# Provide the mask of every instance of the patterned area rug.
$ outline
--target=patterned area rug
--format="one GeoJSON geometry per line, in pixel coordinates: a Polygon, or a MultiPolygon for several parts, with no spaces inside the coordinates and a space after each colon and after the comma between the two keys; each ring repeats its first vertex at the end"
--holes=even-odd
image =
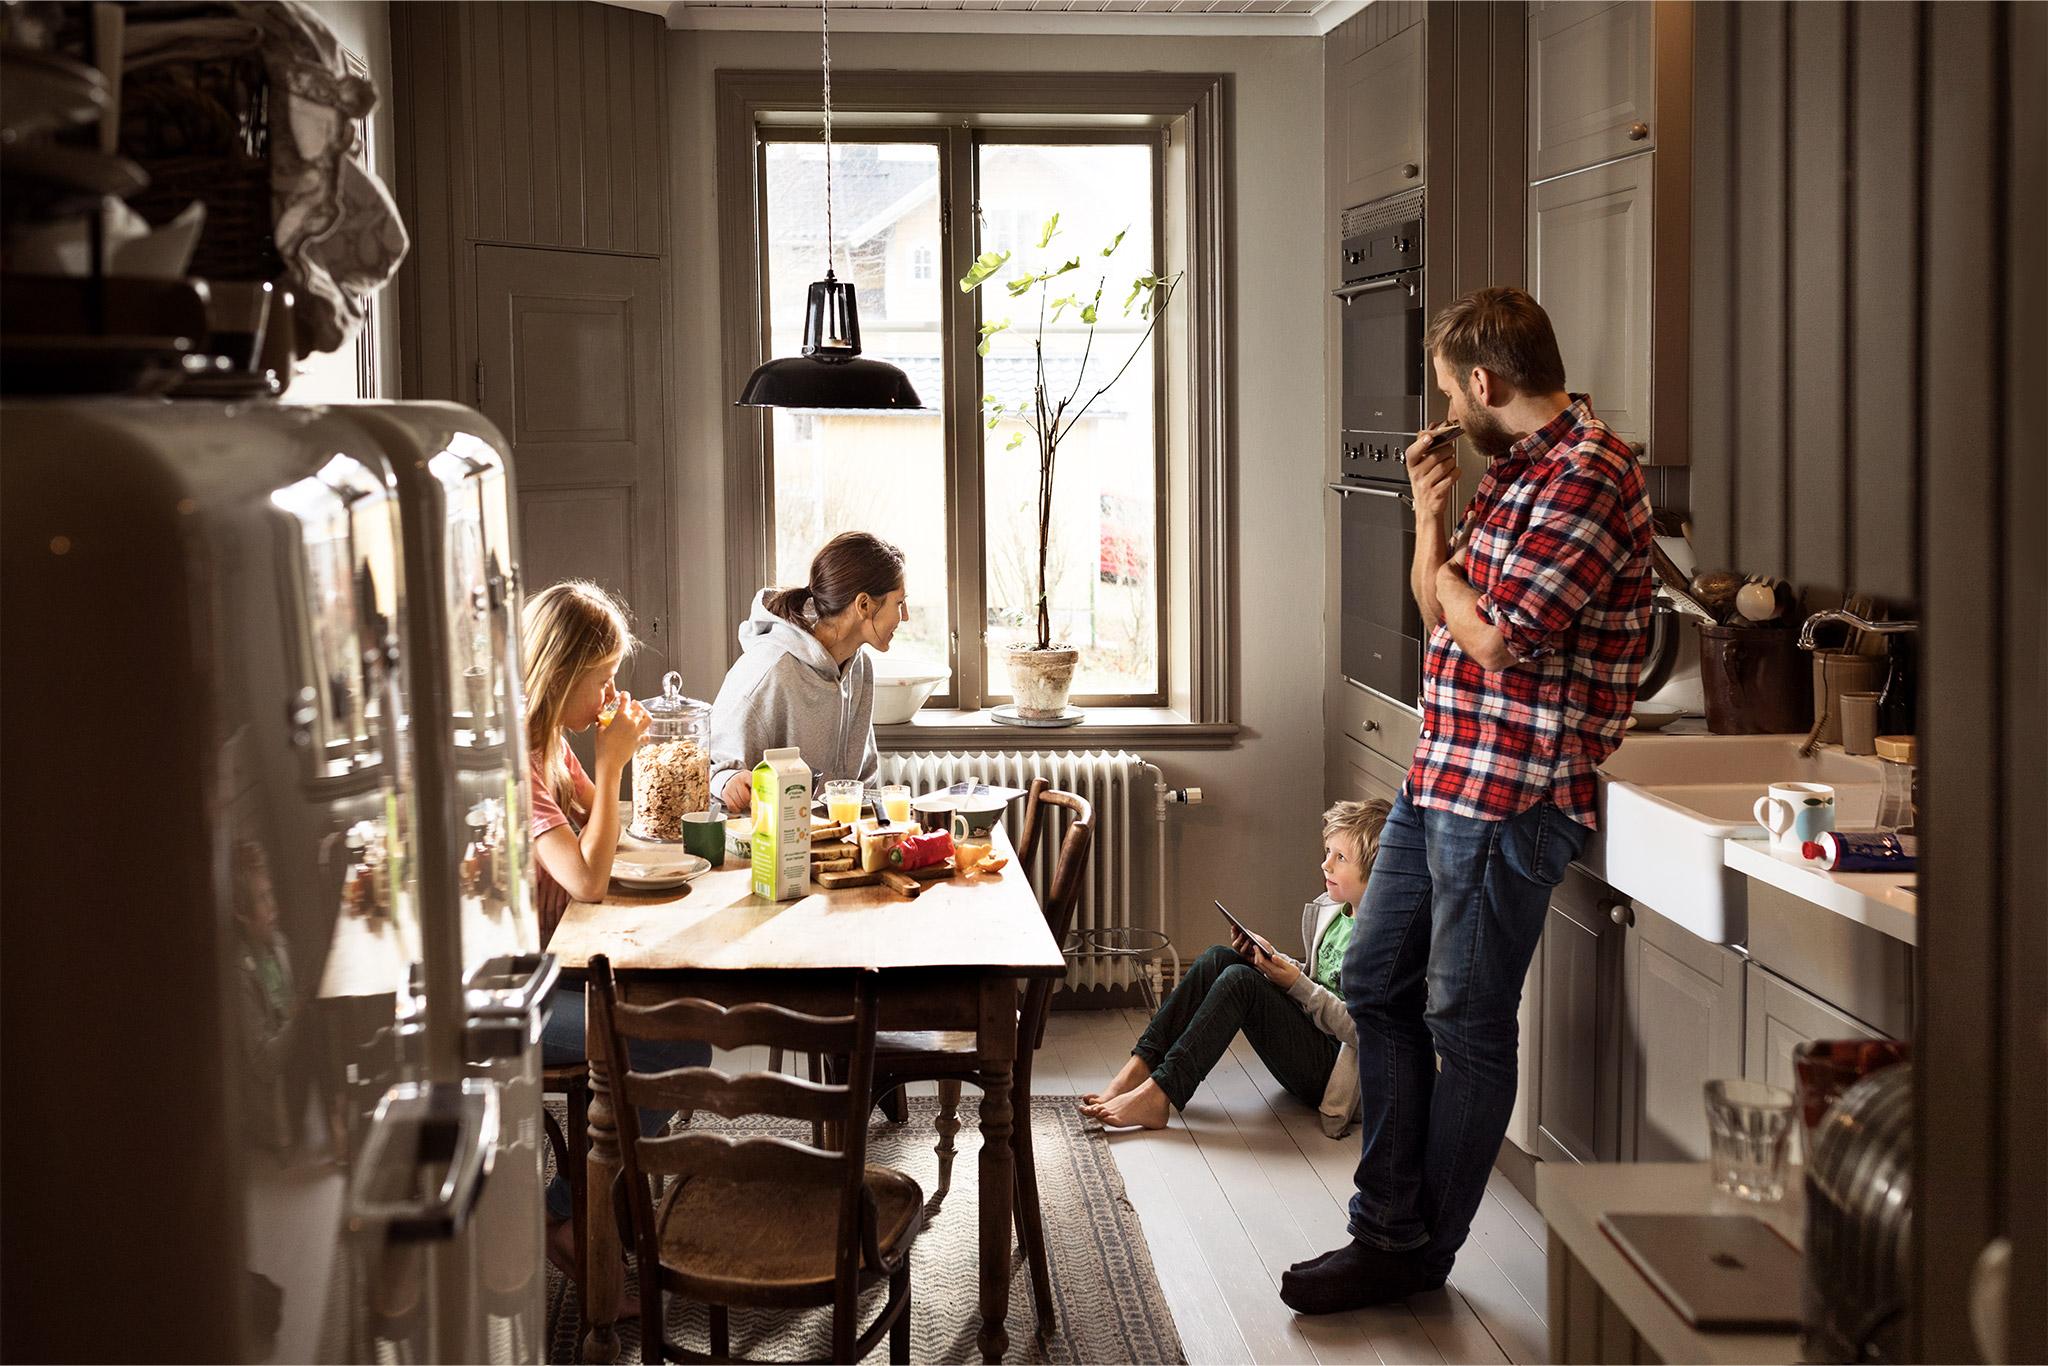
{"type": "MultiPolygon", "coordinates": [[[[1033,1124],[1043,1218],[1058,1314],[1049,1332],[1039,1331],[1023,1250],[1013,1247],[1009,1362],[1183,1362],[1182,1346],[1153,1268],[1140,1225],[1101,1132],[1084,1128],[1072,1096],[1034,1097],[1033,1124]]],[[[932,1199],[938,1186],[934,1098],[911,1098],[907,1122],[893,1125],[877,1117],[869,1136],[869,1160],[908,1172],[927,1195],[925,1223],[912,1251],[912,1360],[919,1362],[978,1362],[978,1131],[974,1123],[978,1098],[971,1090],[964,1096],[950,1190],[940,1204],[932,1199]]],[[[830,1310],[797,1313],[735,1310],[730,1314],[731,1347],[735,1355],[768,1361],[824,1360],[830,1352],[830,1310]]],[[[550,1361],[577,1362],[575,1289],[550,1265],[548,1298],[550,1361]]],[[[670,1342],[701,1352],[709,1350],[705,1309],[669,1296],[666,1320],[670,1342]]],[[[618,1324],[622,1363],[641,1361],[636,1284],[628,1264],[628,1319],[618,1324]]],[[[698,1116],[692,1126],[730,1132],[797,1132],[799,1125],[698,1116]]],[[[887,1294],[877,1285],[862,1302],[861,1323],[870,1322],[887,1294]]],[[[886,1336],[867,1360],[887,1362],[886,1336]]]]}

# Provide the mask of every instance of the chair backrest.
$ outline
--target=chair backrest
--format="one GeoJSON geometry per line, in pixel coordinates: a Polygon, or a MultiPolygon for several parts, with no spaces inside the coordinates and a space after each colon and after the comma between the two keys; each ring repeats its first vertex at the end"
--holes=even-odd
{"type": "Polygon", "coordinates": [[[592,1017],[606,1064],[639,1266],[653,1268],[659,1257],[649,1176],[703,1177],[834,1186],[840,1189],[837,1274],[850,1291],[864,1252],[873,1266],[881,1262],[865,1179],[866,1118],[874,1063],[877,997],[874,971],[844,974],[851,1014],[818,1017],[766,1002],[729,1007],[691,997],[645,1006],[623,1002],[609,958],[599,954],[588,965],[597,1005],[592,1017]],[[645,1074],[629,1069],[628,1040],[700,1041],[728,1051],[758,1045],[848,1059],[845,1083],[836,1085],[765,1071],[732,1076],[708,1066],[645,1074]],[[761,1135],[733,1139],[702,1131],[651,1137],[640,1133],[639,1109],[708,1111],[726,1117],[775,1116],[835,1127],[842,1143],[837,1151],[785,1136],[761,1135]]]}
{"type": "MultiPolygon", "coordinates": [[[[1040,777],[1031,782],[1024,838],[1034,842],[1043,835],[1044,807],[1061,807],[1070,813],[1049,884],[1041,893],[1041,906],[1055,942],[1064,944],[1086,876],[1094,829],[1094,814],[1091,802],[1077,794],[1049,788],[1040,777]]],[[[1052,979],[1034,979],[1027,990],[1020,1025],[1020,1040],[1027,1040],[1034,1051],[1042,1041],[1051,995],[1060,983],[1052,979]]],[[[1020,860],[1026,857],[1020,844],[1020,860]]]]}
{"type": "Polygon", "coordinates": [[[1043,822],[1041,797],[1049,787],[1049,781],[1041,776],[1032,778],[1029,783],[1023,811],[1022,824],[1016,846],[1020,867],[1027,869],[1032,867],[1043,822]]]}

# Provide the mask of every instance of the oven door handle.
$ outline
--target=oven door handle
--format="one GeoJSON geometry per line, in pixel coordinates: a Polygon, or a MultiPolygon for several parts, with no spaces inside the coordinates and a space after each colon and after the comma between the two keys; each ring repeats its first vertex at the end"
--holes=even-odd
{"type": "Polygon", "coordinates": [[[1361,494],[1398,499],[1404,505],[1412,508],[1414,504],[1412,496],[1395,490],[1343,484],[1331,482],[1327,486],[1330,490],[1342,496],[1361,494]]]}
{"type": "Polygon", "coordinates": [[[1352,299],[1366,293],[1399,286],[1408,283],[1404,278],[1404,273],[1347,285],[1332,291],[1332,297],[1348,303],[1352,299]]]}

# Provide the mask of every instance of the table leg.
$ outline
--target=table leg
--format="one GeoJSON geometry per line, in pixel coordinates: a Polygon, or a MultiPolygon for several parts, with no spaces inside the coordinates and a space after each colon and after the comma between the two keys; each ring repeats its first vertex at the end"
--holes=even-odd
{"type": "Polygon", "coordinates": [[[590,1088],[588,1116],[590,1140],[583,1215],[585,1234],[585,1299],[583,1307],[586,1332],[581,1345],[581,1361],[603,1365],[618,1359],[620,1346],[613,1322],[599,1320],[592,1306],[616,1303],[622,1278],[622,1260],[611,1195],[620,1160],[609,1077],[589,1028],[595,1006],[587,989],[586,1014],[586,1042],[590,1088]]]}
{"type": "Polygon", "coordinates": [[[1011,1273],[1014,1161],[1011,1141],[1013,1126],[1012,1087],[1016,1043],[1015,984],[1004,980],[983,986],[978,1046],[980,1057],[979,1084],[983,1096],[980,1109],[979,1288],[980,1325],[978,1343],[985,1362],[1001,1362],[1008,1348],[1007,1319],[1011,1273]]]}

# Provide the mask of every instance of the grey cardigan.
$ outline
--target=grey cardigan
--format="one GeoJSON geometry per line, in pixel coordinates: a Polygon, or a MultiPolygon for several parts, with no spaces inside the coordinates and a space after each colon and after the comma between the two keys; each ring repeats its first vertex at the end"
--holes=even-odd
{"type": "Polygon", "coordinates": [[[1359,1115],[1360,1102],[1356,1025],[1343,999],[1314,981],[1310,972],[1323,937],[1345,907],[1324,895],[1303,906],[1302,937],[1306,953],[1306,962],[1291,960],[1300,972],[1287,993],[1321,1031],[1338,1041],[1340,1050],[1319,1108],[1320,1124],[1328,1137],[1343,1138],[1359,1115]]]}

